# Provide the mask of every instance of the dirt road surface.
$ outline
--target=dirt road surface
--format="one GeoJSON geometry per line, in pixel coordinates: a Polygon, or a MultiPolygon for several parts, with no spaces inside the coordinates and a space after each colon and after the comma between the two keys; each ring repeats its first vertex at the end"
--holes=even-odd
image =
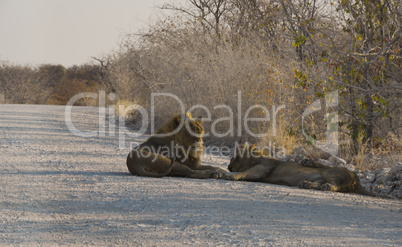
{"type": "MultiPolygon", "coordinates": [[[[211,179],[201,180],[182,178],[147,178],[131,176],[126,169],[125,161],[129,148],[119,148],[118,128],[114,130],[115,136],[110,136],[109,128],[93,137],[81,137],[74,134],[66,127],[64,106],[16,105],[0,105],[0,246],[7,246],[366,246],[402,246],[402,201],[374,198],[358,195],[315,191],[260,183],[238,182],[211,179]]],[[[98,108],[74,107],[72,113],[72,122],[78,130],[87,132],[99,130],[98,108]]],[[[205,155],[204,163],[227,168],[228,158],[205,155]]],[[[142,142],[146,136],[136,138],[126,137],[126,142],[142,142]]]]}

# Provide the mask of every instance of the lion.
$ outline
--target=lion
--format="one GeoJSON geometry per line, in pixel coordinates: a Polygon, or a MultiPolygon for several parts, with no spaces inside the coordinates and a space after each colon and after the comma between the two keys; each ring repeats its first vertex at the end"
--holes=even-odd
{"type": "Polygon", "coordinates": [[[238,154],[231,158],[228,169],[231,173],[225,174],[223,179],[230,180],[234,180],[251,181],[291,186],[296,186],[307,189],[313,189],[325,191],[342,192],[349,192],[376,197],[393,198],[388,196],[375,194],[368,191],[360,184],[359,178],[355,172],[352,172],[345,168],[329,167],[306,160],[303,161],[304,165],[290,161],[281,161],[277,159],[267,157],[264,153],[260,152],[254,144],[252,146],[244,145],[240,147],[238,154]]]}
{"type": "Polygon", "coordinates": [[[201,164],[201,156],[203,153],[203,145],[202,136],[204,132],[202,125],[202,117],[198,120],[193,119],[190,113],[186,112],[186,114],[176,114],[165,124],[156,131],[155,135],[151,136],[148,140],[132,150],[128,155],[126,163],[129,171],[132,175],[152,177],[162,177],[167,176],[197,178],[199,179],[216,178],[222,178],[225,171],[217,167],[209,166],[201,164]]]}

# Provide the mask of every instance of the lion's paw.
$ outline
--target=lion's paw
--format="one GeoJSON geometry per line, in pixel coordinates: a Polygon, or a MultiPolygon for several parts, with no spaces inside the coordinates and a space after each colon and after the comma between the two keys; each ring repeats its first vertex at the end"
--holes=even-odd
{"type": "Polygon", "coordinates": [[[211,178],[220,179],[220,178],[224,178],[224,177],[227,173],[227,172],[221,169],[216,169],[218,170],[211,170],[211,178]]]}
{"type": "Polygon", "coordinates": [[[228,171],[220,168],[216,168],[215,170],[223,174],[227,174],[228,172],[228,171]]]}
{"type": "Polygon", "coordinates": [[[298,185],[299,188],[304,188],[309,189],[313,183],[309,181],[305,180],[303,180],[299,182],[298,185]]]}
{"type": "Polygon", "coordinates": [[[311,160],[307,158],[306,158],[302,160],[301,159],[300,163],[302,166],[309,167],[315,167],[315,163],[311,160]]]}
{"type": "Polygon", "coordinates": [[[223,175],[223,179],[227,180],[231,180],[232,181],[236,180],[235,174],[226,173],[223,175]]]}
{"type": "Polygon", "coordinates": [[[337,191],[337,186],[333,185],[329,183],[324,183],[326,184],[321,185],[321,190],[324,191],[333,191],[333,192],[337,191]]]}

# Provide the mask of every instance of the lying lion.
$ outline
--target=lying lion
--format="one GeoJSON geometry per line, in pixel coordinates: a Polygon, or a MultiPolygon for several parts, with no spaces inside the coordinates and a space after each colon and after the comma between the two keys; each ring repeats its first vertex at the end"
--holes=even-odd
{"type": "Polygon", "coordinates": [[[130,152],[127,158],[126,164],[131,174],[139,176],[156,177],[171,176],[195,178],[203,179],[210,178],[221,178],[226,172],[219,168],[211,166],[201,165],[201,155],[203,154],[202,137],[204,130],[201,124],[203,119],[197,120],[193,119],[191,114],[187,113],[183,116],[180,114],[173,116],[171,120],[157,130],[155,135],[151,136],[147,141],[141,144],[130,152]],[[168,159],[169,155],[173,159],[168,159]],[[178,132],[174,133],[175,129],[178,132]]]}
{"type": "Polygon", "coordinates": [[[366,191],[361,185],[358,177],[356,173],[352,172],[345,168],[328,167],[310,162],[304,162],[311,167],[303,166],[296,162],[286,161],[282,161],[268,157],[259,152],[255,145],[244,145],[236,156],[231,159],[228,169],[231,172],[237,172],[224,175],[224,179],[229,180],[237,180],[261,182],[268,183],[291,186],[297,186],[301,188],[321,190],[325,191],[344,192],[351,192],[369,196],[391,198],[387,196],[379,195],[366,191]]]}

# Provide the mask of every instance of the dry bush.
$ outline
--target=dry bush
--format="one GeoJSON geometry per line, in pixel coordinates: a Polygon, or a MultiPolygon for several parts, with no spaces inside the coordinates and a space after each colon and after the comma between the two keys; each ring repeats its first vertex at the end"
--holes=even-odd
{"type": "MultiPolygon", "coordinates": [[[[133,49],[125,54],[131,54],[131,59],[116,67],[123,68],[128,68],[128,72],[118,72],[116,78],[121,74],[132,75],[131,91],[120,92],[119,97],[130,99],[136,89],[143,95],[147,95],[150,102],[150,93],[168,93],[176,96],[184,105],[186,110],[197,105],[204,105],[211,113],[211,119],[218,119],[224,117],[231,117],[237,120],[238,109],[238,92],[241,91],[241,109],[243,113],[252,105],[260,104],[265,98],[257,93],[262,91],[268,82],[265,76],[267,71],[266,62],[262,59],[265,47],[257,47],[247,43],[239,44],[234,44],[229,40],[217,40],[212,36],[201,35],[196,28],[180,28],[171,24],[162,23],[145,37],[141,44],[142,48],[137,51],[133,49]],[[135,64],[135,66],[130,67],[129,64],[135,64]],[[146,85],[145,89],[139,85],[146,85]],[[223,105],[228,107],[218,107],[223,105]]],[[[157,96],[155,100],[155,108],[156,122],[161,121],[180,109],[180,105],[177,100],[166,96],[157,96]]],[[[223,121],[213,126],[215,131],[221,134],[229,132],[229,123],[223,121]]],[[[200,108],[196,108],[193,115],[207,117],[207,112],[200,108]]],[[[142,101],[141,102],[149,109],[149,103],[142,101]]],[[[205,122],[207,129],[213,124],[205,122]]],[[[235,121],[233,128],[237,130],[237,121],[235,121]]],[[[228,134],[228,137],[235,137],[235,134],[228,134]]]]}
{"type": "Polygon", "coordinates": [[[356,147],[354,142],[349,138],[345,138],[345,141],[340,145],[339,156],[344,158],[347,162],[352,164],[358,169],[363,170],[373,170],[382,168],[387,167],[393,167],[396,163],[401,162],[402,158],[401,154],[402,152],[402,142],[401,138],[394,134],[390,132],[385,139],[381,141],[381,143],[378,142],[376,147],[372,147],[362,142],[362,137],[358,141],[357,150],[357,154],[353,151],[356,147]]]}
{"type": "Polygon", "coordinates": [[[32,66],[24,66],[11,64],[3,61],[0,65],[0,95],[2,95],[2,99],[3,103],[14,104],[44,104],[47,100],[52,92],[52,90],[46,87],[46,83],[43,82],[39,73],[39,68],[32,66]]]}
{"type": "MultiPolygon", "coordinates": [[[[109,73],[112,80],[116,82],[116,91],[119,99],[137,103],[151,111],[151,93],[168,93],[177,97],[186,109],[196,106],[193,112],[194,116],[210,117],[203,123],[209,136],[205,141],[228,145],[232,145],[236,141],[242,142],[249,141],[259,143],[276,142],[290,150],[302,136],[300,130],[301,117],[305,108],[313,101],[313,95],[317,92],[313,82],[304,83],[302,88],[295,75],[297,63],[295,52],[291,43],[279,36],[275,42],[275,49],[259,37],[250,35],[246,38],[232,37],[230,32],[222,32],[219,38],[214,35],[206,34],[194,23],[180,23],[179,19],[175,22],[164,21],[153,27],[139,42],[135,42],[128,37],[122,45],[122,51],[114,59],[109,73]],[[268,137],[258,138],[245,131],[244,122],[245,113],[249,110],[248,117],[261,118],[269,116],[270,122],[248,122],[251,133],[259,134],[269,133],[268,137]],[[277,135],[273,135],[273,120],[278,127],[276,131],[277,135]],[[281,123],[273,117],[277,111],[277,118],[281,118],[281,123]],[[209,116],[205,110],[206,108],[212,114],[209,116]],[[241,136],[237,131],[241,127],[241,136]],[[237,121],[240,113],[241,121],[237,121]],[[278,111],[279,106],[285,107],[278,111]]],[[[159,96],[154,98],[155,123],[163,122],[181,109],[178,101],[168,96],[159,96]]],[[[309,119],[308,125],[323,126],[309,119]]],[[[311,69],[319,70],[317,66],[311,69]]]]}
{"type": "MultiPolygon", "coordinates": [[[[354,86],[349,84],[347,72],[338,70],[343,58],[349,56],[347,48],[351,46],[347,38],[348,34],[339,29],[341,22],[335,23],[331,11],[323,5],[317,10],[306,2],[302,2],[307,9],[299,8],[297,3],[271,1],[267,2],[258,0],[257,9],[242,2],[225,6],[218,28],[206,28],[204,21],[216,17],[213,11],[208,13],[208,18],[185,18],[181,15],[160,22],[153,26],[138,39],[133,39],[130,35],[122,42],[121,50],[113,55],[108,73],[115,86],[117,98],[124,101],[135,102],[150,111],[154,110],[155,123],[161,123],[180,110],[180,103],[170,96],[158,96],[151,101],[151,93],[163,93],[176,96],[187,110],[197,105],[192,113],[196,117],[201,116],[208,119],[203,123],[209,135],[206,139],[207,144],[232,145],[235,141],[242,142],[247,141],[266,145],[275,143],[290,152],[297,146],[302,146],[318,159],[329,156],[317,150],[306,139],[303,132],[319,141],[325,140],[327,132],[327,113],[340,112],[339,140],[341,143],[338,155],[356,164],[361,163],[355,153],[367,154],[368,150],[359,146],[352,139],[350,126],[354,124],[349,112],[357,102],[350,91],[354,86]],[[247,123],[252,133],[269,133],[267,137],[256,137],[246,132],[243,120],[250,107],[249,117],[259,118],[270,117],[269,121],[247,123]],[[327,107],[325,96],[332,92],[339,92],[339,107],[327,107]],[[302,128],[303,113],[318,101],[320,109],[304,118],[304,125],[302,128]],[[275,120],[273,112],[282,105],[286,106],[279,111],[275,120]],[[288,12],[282,15],[277,12],[287,8],[288,12]],[[277,127],[275,135],[273,129],[273,120],[277,127]],[[276,13],[270,17],[263,13],[276,13]],[[240,5],[240,9],[230,9],[240,5]],[[240,113],[242,121],[237,121],[240,113]],[[241,94],[241,107],[238,101],[241,94]],[[212,130],[217,133],[211,136],[212,130]],[[210,115],[204,110],[209,109],[210,115]]],[[[387,119],[379,117],[375,119],[379,142],[386,146],[383,136],[390,130],[398,134],[398,129],[391,129],[398,125],[398,112],[391,112],[389,124],[383,123],[387,119]]],[[[189,12],[197,16],[197,8],[194,12],[189,12]]],[[[400,140],[394,138],[395,142],[400,144],[400,140]]]]}

